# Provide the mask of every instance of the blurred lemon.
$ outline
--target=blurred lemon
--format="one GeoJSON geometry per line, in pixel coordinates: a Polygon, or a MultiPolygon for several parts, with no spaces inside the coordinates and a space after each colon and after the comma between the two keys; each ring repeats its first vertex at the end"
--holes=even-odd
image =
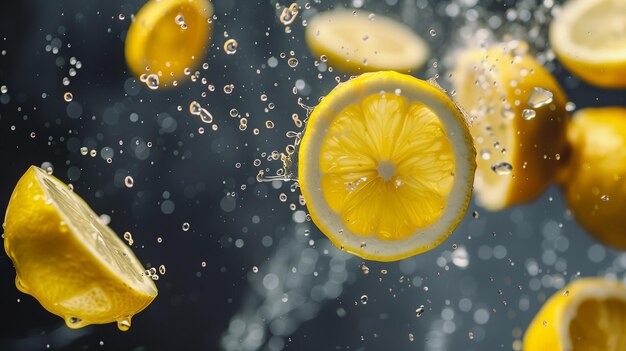
{"type": "Polygon", "coordinates": [[[526,53],[526,43],[512,41],[495,45],[485,50],[469,50],[460,54],[452,75],[452,80],[458,103],[472,118],[470,129],[478,151],[475,187],[481,204],[489,210],[497,210],[532,200],[539,196],[552,181],[562,163],[561,159],[566,146],[566,124],[569,116],[565,109],[566,99],[565,94],[552,76],[533,57],[526,53]]]}
{"type": "Polygon", "coordinates": [[[567,134],[572,152],[571,159],[562,181],[565,194],[568,204],[577,219],[595,238],[615,248],[626,249],[626,217],[623,212],[626,207],[626,108],[618,107],[607,107],[605,108],[590,108],[577,111],[573,118],[567,134]]]}
{"type": "Polygon", "coordinates": [[[464,117],[446,94],[427,82],[395,72],[378,72],[365,74],[340,84],[326,96],[309,117],[299,153],[298,178],[312,220],[335,245],[362,258],[383,261],[397,260],[432,249],[445,240],[465,214],[470,199],[475,168],[475,151],[464,117]]]}
{"type": "Polygon", "coordinates": [[[552,296],[544,305],[529,326],[524,337],[523,351],[626,351],[626,287],[620,283],[602,278],[582,278],[574,281],[552,296]]]}
{"type": "Polygon", "coordinates": [[[549,34],[550,43],[554,51],[562,63],[571,71],[588,83],[607,88],[619,88],[626,87],[626,1],[612,0],[569,0],[562,7],[551,24],[549,34]]]}
{"type": "Polygon", "coordinates": [[[69,328],[78,328],[91,324],[116,322],[121,330],[127,330],[130,326],[132,316],[147,307],[157,295],[157,290],[152,280],[144,274],[144,269],[129,247],[123,243],[109,227],[101,223],[98,217],[82,199],[61,182],[41,169],[33,166],[29,168],[19,181],[14,190],[7,209],[4,228],[4,246],[17,271],[16,284],[19,290],[33,296],[49,311],[63,318],[69,328]]]}
{"type": "Polygon", "coordinates": [[[332,66],[347,72],[358,73],[382,70],[392,70],[402,72],[408,72],[417,70],[425,64],[429,57],[430,51],[425,41],[407,26],[393,19],[366,11],[338,9],[321,13],[308,20],[305,35],[306,42],[313,54],[325,60],[332,66]]]}
{"type": "Polygon", "coordinates": [[[140,10],[135,17],[127,33],[125,45],[126,62],[132,73],[146,83],[150,88],[155,89],[161,86],[170,86],[175,81],[185,77],[185,69],[191,69],[203,59],[209,44],[212,30],[212,22],[213,8],[209,0],[149,0],[140,10]]]}

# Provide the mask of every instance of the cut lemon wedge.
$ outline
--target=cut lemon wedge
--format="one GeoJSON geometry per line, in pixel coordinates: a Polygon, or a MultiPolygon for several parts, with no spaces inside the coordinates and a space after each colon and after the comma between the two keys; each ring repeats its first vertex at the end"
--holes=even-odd
{"type": "Polygon", "coordinates": [[[458,103],[472,116],[471,131],[478,151],[475,187],[481,205],[490,210],[499,210],[509,206],[533,200],[542,193],[555,177],[559,168],[565,162],[561,159],[566,149],[566,125],[568,118],[565,106],[567,100],[563,91],[551,74],[525,52],[525,42],[507,42],[482,50],[469,50],[459,55],[458,62],[452,74],[452,79],[458,103]]]}
{"type": "Polygon", "coordinates": [[[340,84],[326,96],[309,117],[300,148],[298,174],[301,188],[312,220],[337,247],[366,259],[385,261],[399,260],[431,249],[443,242],[455,228],[465,213],[470,199],[475,168],[475,152],[464,117],[447,95],[429,83],[395,72],[379,72],[365,74],[340,84]]]}
{"type": "Polygon", "coordinates": [[[559,60],[571,71],[588,83],[607,88],[621,88],[626,87],[626,2],[617,0],[569,0],[563,6],[551,24],[549,34],[550,43],[559,60]]]}
{"type": "Polygon", "coordinates": [[[581,278],[571,283],[551,297],[544,305],[531,323],[525,334],[523,345],[523,351],[626,351],[626,287],[620,283],[602,278],[581,278]]]}
{"type": "Polygon", "coordinates": [[[326,57],[330,65],[348,72],[359,73],[371,71],[388,70],[403,72],[408,72],[417,70],[423,66],[429,57],[430,51],[425,41],[407,26],[391,18],[363,11],[338,9],[318,14],[310,19],[306,28],[305,35],[306,42],[313,54],[319,57],[326,57]]]}
{"type": "Polygon", "coordinates": [[[593,237],[614,248],[626,250],[626,217],[624,211],[626,204],[626,107],[606,107],[582,109],[576,112],[568,129],[568,139],[571,150],[571,159],[562,180],[562,184],[567,202],[576,218],[588,231],[593,237]]]}
{"type": "Polygon", "coordinates": [[[147,307],[157,294],[157,290],[151,278],[144,274],[144,269],[131,250],[109,227],[101,223],[98,217],[82,199],[61,182],[41,169],[33,166],[27,170],[14,189],[7,209],[4,228],[4,248],[14,264],[17,273],[16,284],[19,290],[33,296],[49,311],[63,318],[69,328],[79,328],[87,325],[116,322],[121,330],[127,330],[130,326],[132,316],[147,307]]]}
{"type": "Polygon", "coordinates": [[[155,89],[161,86],[172,86],[173,82],[185,77],[185,69],[191,69],[203,59],[209,44],[212,30],[212,21],[213,9],[211,3],[207,0],[150,0],[138,12],[128,31],[125,44],[125,54],[127,64],[133,74],[147,83],[150,88],[155,89]]]}

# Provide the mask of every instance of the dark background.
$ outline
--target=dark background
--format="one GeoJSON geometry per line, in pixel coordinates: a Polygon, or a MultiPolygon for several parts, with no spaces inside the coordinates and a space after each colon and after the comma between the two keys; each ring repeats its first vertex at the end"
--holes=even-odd
{"type": "Polygon", "coordinates": [[[4,208],[19,177],[30,166],[51,162],[56,176],[72,185],[96,212],[110,216],[113,230],[133,233],[135,253],[146,266],[166,265],[168,271],[157,283],[160,295],[146,310],[135,316],[129,332],[120,332],[114,324],[69,330],[61,319],[45,311],[32,297],[18,292],[14,284],[14,268],[4,252],[0,253],[0,350],[277,350],[284,349],[307,350],[476,350],[517,349],[523,331],[547,296],[577,275],[613,274],[623,279],[626,256],[596,244],[571,218],[557,188],[551,188],[535,203],[492,214],[472,204],[465,220],[445,243],[430,252],[396,263],[366,262],[370,273],[364,275],[360,259],[338,252],[310,222],[302,221],[304,207],[298,205],[298,191],[290,192],[290,183],[257,183],[255,178],[259,168],[274,172],[281,166],[261,154],[283,149],[290,141],[284,133],[297,130],[290,117],[297,112],[303,120],[307,113],[296,103],[299,96],[310,106],[348,75],[320,70],[305,45],[301,19],[336,6],[353,5],[403,20],[432,45],[434,57],[416,77],[446,76],[453,49],[460,46],[462,31],[485,27],[491,17],[500,18],[502,25],[490,28],[497,38],[507,31],[523,39],[529,25],[541,26],[541,38],[532,41],[578,107],[624,105],[624,92],[593,89],[571,76],[545,50],[545,20],[505,20],[511,9],[539,9],[542,2],[526,1],[373,1],[342,3],[311,1],[311,9],[302,12],[286,34],[273,1],[214,1],[217,18],[207,58],[208,69],[197,68],[208,83],[184,81],[174,90],[149,90],[129,74],[123,57],[124,38],[131,18],[143,1],[88,1],[17,1],[3,4],[0,16],[0,66],[0,86],[6,85],[9,93],[0,95],[0,204],[4,208]],[[215,132],[188,113],[188,105],[195,99],[211,112],[219,129],[215,132]],[[226,32],[240,44],[236,55],[228,56],[221,50],[226,32]],[[228,116],[232,108],[250,116],[247,131],[239,131],[237,119],[228,116]],[[75,77],[69,75],[71,56],[83,63],[75,77]],[[454,264],[460,250],[466,250],[470,265],[454,264]],[[305,88],[294,95],[291,90],[298,79],[305,80],[305,88]],[[110,165],[101,155],[107,146],[115,153],[110,165]],[[300,63],[293,69],[286,64],[291,50],[300,63]],[[82,145],[98,151],[98,156],[80,155],[82,145]],[[134,187],[126,188],[122,181],[127,174],[134,178],[134,187]],[[221,91],[225,84],[236,85],[230,96],[221,91]],[[73,102],[64,102],[63,93],[73,92],[73,102]],[[264,121],[272,120],[277,127],[266,130],[264,121]],[[426,310],[418,319],[415,311],[422,304],[426,310]],[[274,69],[267,64],[272,57],[279,63],[274,69]],[[173,214],[162,211],[174,202],[173,214]],[[281,193],[288,194],[288,202],[278,200],[281,193]],[[183,222],[191,224],[189,231],[182,231],[183,222]],[[260,128],[258,137],[251,129],[260,128]]]}

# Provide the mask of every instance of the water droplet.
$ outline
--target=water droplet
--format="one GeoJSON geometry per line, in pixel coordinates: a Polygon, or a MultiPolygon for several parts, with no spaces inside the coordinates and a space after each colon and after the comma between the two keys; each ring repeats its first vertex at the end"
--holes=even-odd
{"type": "Polygon", "coordinates": [[[472,218],[478,219],[479,217],[480,216],[478,211],[473,211],[472,216],[474,217],[472,218]]]}
{"type": "Polygon", "coordinates": [[[189,110],[192,115],[199,115],[201,111],[202,108],[200,104],[196,101],[192,101],[189,106],[189,110]]]}
{"type": "Polygon", "coordinates": [[[366,275],[369,274],[370,270],[368,266],[364,264],[361,264],[360,268],[361,268],[362,273],[366,275]]]}
{"type": "Polygon", "coordinates": [[[159,79],[158,75],[154,74],[150,74],[145,77],[145,83],[151,90],[155,90],[159,88],[159,79]]]}
{"type": "Polygon", "coordinates": [[[563,296],[567,296],[565,297],[569,296],[569,290],[565,290],[563,293],[563,296]]]}
{"type": "Polygon", "coordinates": [[[471,340],[475,339],[474,338],[474,333],[472,332],[468,332],[468,338],[471,340]]]}
{"type": "Polygon", "coordinates": [[[232,39],[228,39],[224,44],[224,50],[228,55],[232,55],[236,53],[238,48],[238,42],[234,39],[230,38],[232,39]]]}
{"type": "Polygon", "coordinates": [[[539,108],[547,105],[552,102],[553,98],[553,94],[551,91],[538,87],[534,87],[533,91],[527,102],[530,107],[535,108],[539,108]]]}
{"type": "Polygon", "coordinates": [[[87,155],[89,151],[87,147],[81,147],[80,150],[81,155],[85,156],[86,155],[87,155]]]}
{"type": "Polygon", "coordinates": [[[433,37],[437,35],[436,30],[434,29],[430,29],[429,33],[431,37],[433,37]]]}
{"type": "Polygon", "coordinates": [[[484,149],[480,152],[482,160],[489,160],[491,158],[491,154],[489,150],[485,149],[484,149]]]}
{"type": "Polygon", "coordinates": [[[70,92],[66,92],[63,97],[66,102],[71,102],[73,99],[73,94],[70,92]]]}
{"type": "Polygon", "coordinates": [[[124,331],[126,331],[130,329],[131,325],[131,319],[128,315],[128,317],[125,317],[117,321],[117,325],[119,330],[124,331]]]}
{"type": "Polygon", "coordinates": [[[415,341],[414,340],[414,335],[411,333],[409,333],[408,336],[408,340],[411,342],[415,341]]]}
{"type": "Polygon", "coordinates": [[[159,269],[159,273],[162,275],[164,275],[166,272],[166,267],[164,265],[160,265],[158,271],[159,269]]]}
{"type": "Polygon", "coordinates": [[[522,112],[522,118],[525,120],[530,120],[536,117],[536,111],[532,109],[524,109],[522,112]]]}
{"type": "Polygon", "coordinates": [[[425,309],[424,305],[420,305],[416,310],[415,313],[416,313],[416,317],[419,318],[422,316],[425,310],[425,309]]]}
{"type": "Polygon", "coordinates": [[[75,327],[81,323],[82,323],[82,319],[75,317],[70,317],[66,319],[66,324],[71,325],[69,326],[75,327]]]}
{"type": "Polygon", "coordinates": [[[575,103],[571,102],[567,102],[565,106],[566,111],[571,112],[575,110],[576,108],[576,107],[575,103]]]}
{"type": "Polygon", "coordinates": [[[360,299],[361,304],[367,304],[368,300],[368,296],[366,295],[362,295],[360,299]]]}
{"type": "Polygon", "coordinates": [[[187,231],[190,229],[190,224],[187,222],[186,222],[182,224],[182,230],[186,232],[187,231]]]}
{"type": "Polygon", "coordinates": [[[259,270],[257,266],[253,266],[252,269],[252,270],[254,273],[258,273],[259,270]]]}
{"type": "Polygon", "coordinates": [[[132,188],[134,185],[134,178],[133,180],[132,176],[126,176],[124,180],[124,183],[127,188],[132,188]]]}
{"type": "Polygon", "coordinates": [[[294,68],[298,65],[299,61],[297,59],[292,57],[293,58],[289,58],[287,63],[290,67],[294,68]]]}
{"type": "Polygon", "coordinates": [[[499,175],[507,175],[511,173],[513,168],[512,165],[506,162],[500,162],[493,164],[491,167],[492,171],[499,175]]]}
{"type": "Polygon", "coordinates": [[[602,201],[606,201],[605,202],[610,200],[609,196],[607,195],[602,195],[601,198],[602,201]]]}
{"type": "Polygon", "coordinates": [[[281,13],[279,17],[280,22],[285,26],[289,25],[294,22],[298,14],[299,10],[297,3],[292,3],[288,8],[284,8],[281,13]]]}

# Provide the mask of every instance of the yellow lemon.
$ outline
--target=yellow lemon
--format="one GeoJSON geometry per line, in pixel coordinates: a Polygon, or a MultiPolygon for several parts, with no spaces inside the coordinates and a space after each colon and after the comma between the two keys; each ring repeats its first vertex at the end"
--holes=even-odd
{"type": "Polygon", "coordinates": [[[448,96],[435,86],[408,75],[388,71],[365,74],[340,84],[329,93],[314,110],[308,120],[299,153],[298,178],[312,220],[334,244],[344,250],[366,259],[385,261],[397,260],[429,250],[442,243],[455,228],[465,213],[470,199],[475,168],[475,151],[464,117],[448,96]]]}
{"type": "Polygon", "coordinates": [[[212,21],[213,9],[211,3],[207,0],[149,0],[140,10],[135,17],[127,33],[125,45],[126,62],[132,73],[146,83],[152,90],[162,86],[170,86],[175,81],[185,77],[185,69],[191,69],[203,59],[209,44],[212,30],[212,21]]]}
{"type": "Polygon", "coordinates": [[[559,168],[564,162],[563,155],[566,149],[566,124],[569,118],[565,106],[567,100],[561,88],[551,74],[525,52],[525,42],[505,42],[486,49],[469,50],[460,54],[452,75],[452,79],[458,103],[471,117],[471,130],[478,153],[475,187],[481,205],[490,210],[496,210],[533,200],[542,193],[555,177],[559,168]]]}
{"type": "Polygon", "coordinates": [[[371,71],[388,70],[403,72],[408,72],[417,70],[425,64],[429,57],[430,51],[425,41],[405,25],[393,19],[366,11],[338,9],[321,13],[309,19],[305,34],[306,43],[314,55],[328,61],[329,65],[348,72],[359,73],[371,71]]]}
{"type": "Polygon", "coordinates": [[[523,351],[626,351],[626,287],[620,283],[602,278],[582,278],[574,281],[556,293],[545,303],[528,328],[524,336],[523,351]]]}
{"type": "Polygon", "coordinates": [[[14,190],[7,209],[4,227],[4,246],[17,271],[16,284],[19,290],[33,296],[49,311],[63,318],[69,328],[78,328],[91,324],[116,322],[121,330],[127,330],[130,326],[131,317],[148,306],[158,293],[151,278],[144,274],[144,269],[131,250],[109,227],[101,223],[98,217],[82,199],[61,182],[41,169],[33,166],[29,168],[19,181],[14,190]]]}
{"type": "Polygon", "coordinates": [[[550,43],[559,60],[571,71],[588,83],[607,88],[621,88],[626,87],[626,2],[613,0],[569,0],[563,6],[550,25],[549,36],[550,43]]]}
{"type": "Polygon", "coordinates": [[[562,181],[565,195],[568,204],[576,218],[595,238],[615,248],[626,250],[626,217],[623,212],[626,207],[626,108],[618,107],[606,107],[604,108],[590,108],[577,111],[573,118],[567,134],[571,149],[571,159],[562,181]]]}

